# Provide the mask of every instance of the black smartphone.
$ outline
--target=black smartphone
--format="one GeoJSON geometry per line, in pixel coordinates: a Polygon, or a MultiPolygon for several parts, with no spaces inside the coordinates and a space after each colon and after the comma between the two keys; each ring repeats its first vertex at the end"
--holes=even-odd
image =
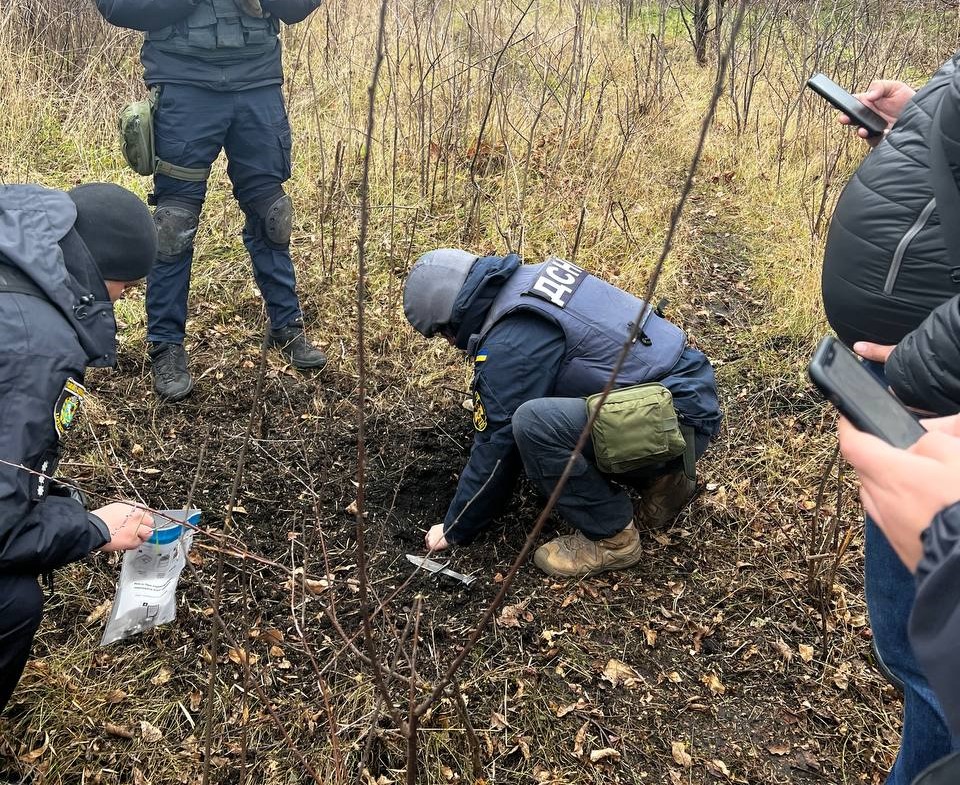
{"type": "Polygon", "coordinates": [[[831,335],[821,340],[808,367],[808,374],[813,382],[837,408],[846,417],[859,429],[876,436],[899,448],[908,448],[927,432],[915,415],[902,404],[861,361],[858,357],[831,335]]]}
{"type": "Polygon", "coordinates": [[[870,136],[876,136],[882,134],[887,127],[886,120],[873,111],[851,94],[842,88],[822,73],[816,73],[807,80],[807,86],[812,89],[836,108],[850,117],[853,124],[865,128],[870,136]]]}

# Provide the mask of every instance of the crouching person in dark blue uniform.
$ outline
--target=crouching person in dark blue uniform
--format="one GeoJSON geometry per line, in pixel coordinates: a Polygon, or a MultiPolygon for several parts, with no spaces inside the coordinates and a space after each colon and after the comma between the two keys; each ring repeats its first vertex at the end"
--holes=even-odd
{"type": "Polygon", "coordinates": [[[194,244],[211,164],[225,149],[234,195],[246,216],[243,238],[270,321],[269,342],[280,349],[295,368],[323,368],[327,358],[305,336],[290,250],[293,204],[282,185],[291,176],[291,133],[282,93],[280,22],[299,23],[320,5],[320,0],[163,0],[95,0],[100,13],[112,24],[146,32],[141,54],[146,84],[157,92],[153,122],[157,162],[152,199],[159,236],[159,253],[147,287],[148,336],[156,393],[168,402],[186,398],[194,385],[183,346],[194,244]]]}
{"type": "Polygon", "coordinates": [[[43,597],[37,577],[98,550],[112,551],[136,548],[152,534],[152,517],[128,503],[115,503],[87,513],[78,493],[53,481],[61,451],[61,439],[73,425],[85,397],[84,376],[85,367],[114,365],[116,326],[112,303],[121,297],[126,287],[147,275],[156,251],[156,232],[149,211],[135,195],[113,184],[82,185],[67,193],[29,185],[0,187],[0,420],[0,712],[5,707],[27,661],[32,639],[42,617],[43,597]]]}
{"type": "MultiPolygon", "coordinates": [[[[523,265],[519,256],[479,257],[462,250],[442,249],[424,254],[411,269],[404,291],[404,312],[414,328],[428,338],[439,334],[474,357],[473,393],[475,441],[444,522],[431,527],[425,538],[429,550],[467,544],[489,523],[509,497],[521,467],[545,496],[552,492],[588,419],[589,397],[601,392],[642,308],[642,301],[562,260],[552,258],[539,265],[523,265]]],[[[643,326],[617,377],[614,393],[604,406],[585,449],[559,498],[556,511],[577,530],[539,547],[534,562],[549,575],[583,576],[635,565],[642,555],[637,529],[667,526],[695,494],[694,464],[718,430],[721,418],[712,368],[704,354],[687,346],[684,332],[648,308],[643,326]],[[640,490],[641,500],[636,512],[624,484],[640,490]]]]}

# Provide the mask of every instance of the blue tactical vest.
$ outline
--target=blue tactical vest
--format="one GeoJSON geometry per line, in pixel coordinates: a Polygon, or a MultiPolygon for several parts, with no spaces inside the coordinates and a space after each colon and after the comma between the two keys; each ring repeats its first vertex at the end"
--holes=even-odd
{"type": "Polygon", "coordinates": [[[274,51],[278,47],[279,22],[275,17],[258,18],[247,15],[240,11],[232,0],[201,0],[196,9],[184,20],[172,25],[146,33],[146,40],[158,50],[197,58],[201,60],[227,62],[239,58],[251,58],[274,51]]]}
{"type": "MultiPolygon", "coordinates": [[[[643,308],[644,301],[590,274],[573,264],[551,256],[546,262],[535,265],[521,265],[502,287],[490,307],[487,317],[478,334],[471,337],[467,351],[474,357],[490,330],[501,320],[518,311],[532,311],[547,317],[564,331],[566,347],[554,391],[557,396],[581,397],[596,393],[603,389],[623,346],[643,308]]],[[[621,387],[660,380],[667,376],[677,363],[686,345],[686,336],[679,328],[661,317],[651,308],[646,310],[640,333],[626,358],[615,385],[621,387]]]]}

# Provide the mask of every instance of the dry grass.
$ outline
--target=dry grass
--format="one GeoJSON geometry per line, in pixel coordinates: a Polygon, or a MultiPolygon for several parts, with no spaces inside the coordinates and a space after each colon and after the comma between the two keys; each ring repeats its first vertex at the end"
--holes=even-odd
{"type": "MultiPolygon", "coordinates": [[[[527,571],[516,590],[537,621],[489,631],[460,674],[489,782],[709,782],[723,758],[740,782],[811,781],[810,753],[836,782],[876,781],[895,744],[897,705],[865,662],[858,550],[843,559],[829,603],[830,648],[810,663],[785,657],[777,644],[819,646],[820,609],[805,576],[812,499],[831,445],[831,417],[805,390],[803,360],[825,326],[819,304],[819,259],[832,204],[863,152],[815,97],[802,94],[802,79],[818,68],[851,85],[901,72],[918,82],[956,48],[956,15],[937,2],[766,2],[755,4],[676,245],[659,288],[675,317],[717,362],[727,413],[726,431],[702,471],[708,492],[639,575],[558,588],[527,571]],[[596,674],[608,657],[638,662],[648,686],[639,692],[613,689],[596,674]],[[571,752],[578,738],[586,750],[621,747],[625,761],[592,766],[571,752]],[[700,680],[710,668],[735,687],[726,696],[708,693],[700,680]],[[671,741],[685,742],[696,763],[685,771],[671,756],[671,741]],[[790,760],[768,752],[780,732],[793,741],[790,760]],[[705,659],[698,646],[715,634],[725,655],[705,659]]],[[[390,487],[383,504],[370,506],[376,567],[389,577],[399,544],[383,533],[396,523],[397,490],[423,479],[415,440],[428,433],[437,456],[464,442],[453,421],[468,372],[450,350],[413,337],[398,307],[404,271],[420,251],[460,245],[482,252],[520,251],[529,259],[570,253],[583,215],[577,261],[633,292],[644,288],[690,158],[715,73],[696,67],[680,14],[667,0],[638,6],[627,37],[619,26],[625,4],[599,3],[470,4],[452,0],[433,5],[390,3],[371,163],[367,391],[374,437],[370,482],[390,487]]],[[[283,505],[239,522],[242,543],[287,566],[348,578],[356,562],[341,511],[351,499],[351,431],[358,374],[354,354],[356,242],[366,103],[376,30],[375,6],[337,0],[284,34],[288,105],[294,132],[294,246],[308,323],[332,359],[321,381],[294,379],[272,363],[246,504],[277,498],[283,505]]],[[[186,591],[178,634],[164,629],[133,645],[97,651],[98,624],[83,621],[112,590],[114,568],[97,563],[65,569],[11,719],[0,723],[0,749],[20,759],[10,766],[49,782],[199,782],[203,714],[191,702],[205,687],[206,599],[197,585],[186,591]],[[163,729],[163,742],[126,744],[102,732],[106,721],[136,730],[142,720],[163,729]]],[[[72,444],[70,457],[86,482],[106,494],[132,492],[120,469],[158,505],[174,503],[188,479],[170,476],[150,487],[132,448],[141,444],[186,467],[201,442],[210,441],[210,467],[200,467],[205,509],[221,510],[247,416],[263,314],[238,235],[242,221],[220,161],[214,170],[196,253],[189,345],[205,376],[193,401],[178,414],[146,402],[142,302],[123,304],[122,369],[103,381],[101,408],[90,413],[87,445],[72,444]]],[[[122,168],[114,136],[116,110],[140,92],[136,35],[106,28],[89,8],[63,0],[35,8],[11,6],[0,19],[0,89],[0,177],[64,187],[86,180],[111,180],[145,193],[149,183],[122,168]]],[[[284,725],[327,782],[400,781],[403,742],[382,713],[368,672],[332,630],[319,600],[289,595],[282,570],[229,559],[229,625],[261,658],[256,674],[284,725]],[[289,627],[299,617],[331,687],[338,732],[334,743],[308,647],[289,627]],[[285,618],[289,670],[249,635],[285,618]]],[[[236,782],[240,750],[249,750],[248,775],[270,784],[305,781],[258,699],[243,700],[242,670],[225,661],[217,695],[215,782],[236,782]]],[[[472,781],[468,733],[452,699],[445,696],[425,719],[421,755],[425,782],[472,781]]],[[[419,690],[428,685],[478,615],[486,598],[441,597],[424,618],[419,690]]],[[[387,661],[414,599],[406,595],[379,631],[387,661]]],[[[509,533],[492,541],[492,571],[505,570],[518,545],[509,533]]],[[[345,627],[356,629],[350,585],[337,583],[345,627]]],[[[452,478],[460,453],[431,465],[452,478]]],[[[386,576],[373,582],[378,599],[390,590],[386,576]]],[[[425,509],[446,503],[424,492],[425,509]]],[[[857,517],[848,493],[844,521],[857,517]]],[[[525,495],[519,515],[536,512],[525,495]]]]}

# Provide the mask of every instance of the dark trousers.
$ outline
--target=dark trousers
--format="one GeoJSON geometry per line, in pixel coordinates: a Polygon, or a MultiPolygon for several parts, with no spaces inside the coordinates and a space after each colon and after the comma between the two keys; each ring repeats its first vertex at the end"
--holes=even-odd
{"type": "Polygon", "coordinates": [[[0,575],[0,713],[2,713],[18,682],[28,658],[32,641],[41,620],[44,600],[42,591],[35,577],[19,575],[0,575]]]}
{"type": "MultiPolygon", "coordinates": [[[[633,504],[622,484],[641,488],[653,478],[667,472],[683,470],[682,459],[627,475],[616,475],[616,484],[596,467],[592,440],[588,439],[558,500],[555,510],[571,525],[593,540],[605,539],[624,529],[633,517],[633,504]]],[[[565,467],[587,421],[587,410],[584,398],[540,398],[525,402],[514,413],[512,419],[513,434],[527,475],[544,495],[550,496],[565,467]]],[[[697,457],[707,448],[709,437],[698,434],[696,438],[697,457]]]]}
{"type": "MultiPolygon", "coordinates": [[[[225,93],[187,85],[167,84],[162,87],[154,119],[156,154],[162,161],[191,168],[203,168],[212,164],[223,149],[228,159],[227,173],[233,185],[233,194],[248,217],[242,235],[251,258],[255,279],[264,299],[272,328],[282,328],[301,319],[292,261],[288,249],[270,246],[258,230],[253,205],[279,191],[291,173],[291,134],[280,85],[225,93]]],[[[149,342],[183,343],[193,251],[192,246],[174,256],[160,255],[148,279],[146,301],[149,342]]],[[[200,205],[205,199],[207,183],[186,181],[158,174],[154,179],[154,195],[161,204],[165,196],[200,205]]]]}

